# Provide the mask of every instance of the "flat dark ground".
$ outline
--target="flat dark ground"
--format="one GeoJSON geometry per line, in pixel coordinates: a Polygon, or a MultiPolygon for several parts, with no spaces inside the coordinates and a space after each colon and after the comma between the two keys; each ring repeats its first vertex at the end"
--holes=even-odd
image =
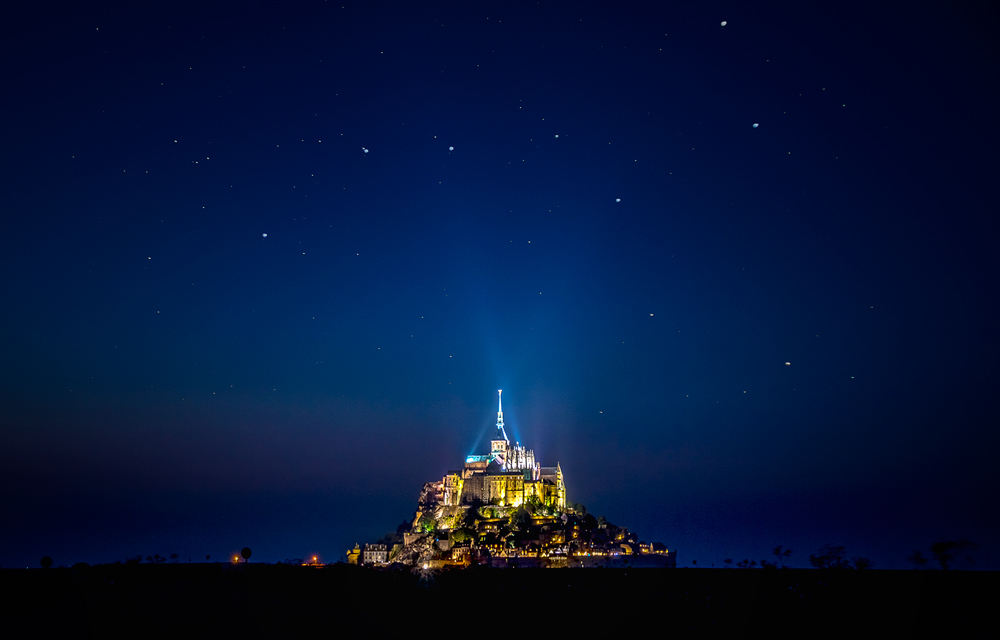
{"type": "Polygon", "coordinates": [[[504,635],[523,624],[523,633],[539,632],[546,637],[626,631],[649,635],[834,637],[849,633],[886,633],[896,637],[998,638],[998,572],[687,569],[471,569],[422,575],[402,570],[376,571],[345,565],[316,568],[279,565],[165,564],[161,565],[108,565],[76,568],[0,570],[0,586],[4,591],[3,627],[27,627],[29,634],[107,637],[175,633],[297,636],[335,633],[435,637],[487,633],[504,635]]]}

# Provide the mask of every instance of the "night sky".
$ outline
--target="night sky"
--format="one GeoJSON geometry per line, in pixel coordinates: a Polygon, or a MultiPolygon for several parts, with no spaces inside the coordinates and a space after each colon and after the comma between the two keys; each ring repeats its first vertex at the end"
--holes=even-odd
{"type": "Polygon", "coordinates": [[[679,552],[679,566],[768,557],[775,545],[790,547],[793,567],[828,542],[885,568],[907,568],[907,556],[937,540],[967,538],[981,545],[980,567],[1000,566],[998,439],[997,20],[983,9],[954,3],[770,3],[452,2],[313,2],[36,5],[2,19],[2,283],[0,287],[0,564],[5,567],[115,561],[142,554],[218,560],[245,546],[269,562],[315,554],[330,562],[412,518],[420,488],[489,446],[501,387],[508,430],[545,465],[562,464],[571,501],[679,552]]]}

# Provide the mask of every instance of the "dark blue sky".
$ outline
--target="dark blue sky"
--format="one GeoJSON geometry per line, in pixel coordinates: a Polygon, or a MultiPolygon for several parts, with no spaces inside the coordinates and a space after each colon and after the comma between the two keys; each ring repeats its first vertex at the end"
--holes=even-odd
{"type": "Polygon", "coordinates": [[[702,3],[626,8],[595,2],[418,3],[318,1],[279,7],[271,3],[39,8],[3,20],[3,189],[0,381],[0,565],[102,562],[155,553],[214,559],[247,545],[268,562],[315,553],[331,561],[411,517],[422,482],[439,478],[487,441],[502,387],[507,422],[544,464],[562,463],[572,501],[680,552],[681,564],[764,557],[779,543],[795,550],[793,565],[829,541],[892,569],[937,539],[969,538],[983,547],[982,561],[997,568],[997,434],[996,17],[970,4],[916,3],[903,13],[862,3],[790,4],[702,3]]]}

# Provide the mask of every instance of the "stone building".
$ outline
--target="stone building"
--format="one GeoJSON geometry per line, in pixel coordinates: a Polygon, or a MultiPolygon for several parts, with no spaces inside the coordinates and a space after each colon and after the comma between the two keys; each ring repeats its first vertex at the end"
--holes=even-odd
{"type": "Polygon", "coordinates": [[[353,550],[347,550],[347,558],[348,564],[357,565],[361,556],[361,549],[359,544],[356,544],[353,550]]]}
{"type": "Polygon", "coordinates": [[[542,467],[536,462],[533,450],[509,441],[504,427],[502,407],[502,390],[499,396],[497,430],[488,454],[468,456],[462,469],[449,472],[441,481],[441,503],[447,506],[457,506],[477,502],[515,507],[530,501],[561,509],[566,506],[566,492],[563,474],[558,462],[555,467],[542,467]]]}
{"type": "Polygon", "coordinates": [[[362,555],[362,564],[369,565],[384,564],[388,562],[389,555],[387,545],[375,543],[374,544],[365,544],[362,555]]]}

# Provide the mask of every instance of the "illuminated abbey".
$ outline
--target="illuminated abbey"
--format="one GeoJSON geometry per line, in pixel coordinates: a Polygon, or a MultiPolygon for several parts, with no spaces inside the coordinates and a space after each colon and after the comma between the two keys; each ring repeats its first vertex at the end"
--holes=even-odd
{"type": "Polygon", "coordinates": [[[375,543],[356,547],[347,553],[349,562],[373,566],[396,564],[426,568],[453,565],[528,566],[551,567],[574,566],[610,566],[626,556],[633,567],[638,561],[654,566],[674,566],[677,553],[660,544],[641,542],[635,533],[587,513],[584,504],[567,504],[565,480],[560,465],[545,468],[539,464],[533,451],[508,438],[505,428],[500,390],[495,434],[488,453],[468,456],[461,469],[449,471],[442,479],[424,483],[413,517],[375,543]]]}
{"type": "Polygon", "coordinates": [[[566,492],[562,470],[558,464],[554,467],[542,467],[536,462],[533,450],[525,448],[518,443],[511,444],[504,427],[502,404],[502,389],[498,393],[498,414],[495,437],[491,442],[490,453],[483,455],[471,455],[467,457],[463,469],[449,472],[443,479],[441,502],[446,506],[454,506],[476,503],[515,507],[531,502],[562,510],[566,505],[566,492]]]}

